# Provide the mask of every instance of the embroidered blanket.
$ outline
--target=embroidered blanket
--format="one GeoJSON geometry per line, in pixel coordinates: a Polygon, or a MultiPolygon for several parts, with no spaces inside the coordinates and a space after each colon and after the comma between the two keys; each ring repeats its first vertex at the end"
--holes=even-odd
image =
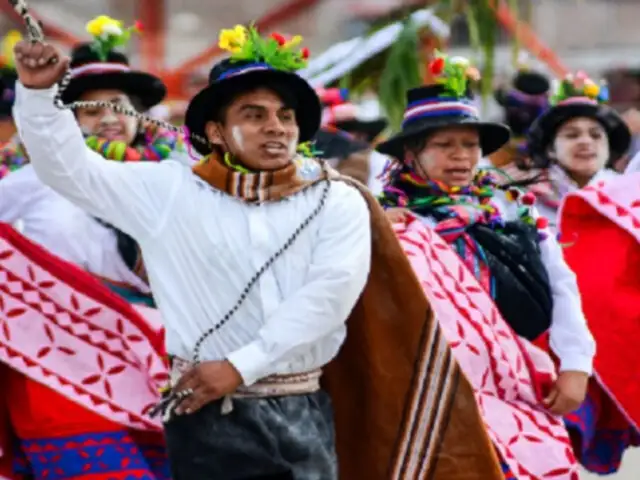
{"type": "Polygon", "coordinates": [[[605,182],[600,182],[569,194],[560,209],[560,231],[567,244],[564,251],[566,261],[576,274],[587,321],[598,346],[594,361],[595,381],[590,387],[588,400],[580,410],[567,418],[568,424],[581,432],[581,461],[587,469],[599,473],[610,473],[618,470],[625,448],[640,444],[640,370],[637,366],[637,340],[640,336],[640,174],[630,174],[605,182]]]}
{"type": "Polygon", "coordinates": [[[63,396],[112,421],[134,430],[161,431],[160,421],[151,419],[145,414],[159,399],[158,389],[168,378],[165,357],[163,332],[142,317],[141,312],[113,293],[92,276],[72,264],[58,258],[24,237],[8,225],[0,223],[0,362],[49,387],[63,396]]]}
{"type": "Polygon", "coordinates": [[[554,365],[549,356],[526,340],[516,336],[502,317],[489,296],[457,255],[441,237],[414,217],[405,224],[395,224],[394,229],[432,307],[447,340],[460,367],[471,383],[490,437],[505,462],[519,480],[561,479],[578,479],[578,467],[562,419],[546,413],[540,406],[540,402],[554,379],[554,365]]]}

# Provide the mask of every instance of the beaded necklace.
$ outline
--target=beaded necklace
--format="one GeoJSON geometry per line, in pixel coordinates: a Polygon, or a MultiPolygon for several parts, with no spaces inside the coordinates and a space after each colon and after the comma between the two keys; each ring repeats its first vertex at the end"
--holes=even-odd
{"type": "MultiPolygon", "coordinates": [[[[124,141],[111,141],[95,136],[88,136],[85,141],[88,147],[108,160],[124,162],[153,161],[160,161],[168,158],[173,151],[184,151],[185,147],[182,137],[177,133],[154,126],[145,129],[141,134],[144,141],[135,146],[128,146],[124,141]]],[[[0,149],[0,179],[30,162],[21,144],[11,140],[0,149]]]]}

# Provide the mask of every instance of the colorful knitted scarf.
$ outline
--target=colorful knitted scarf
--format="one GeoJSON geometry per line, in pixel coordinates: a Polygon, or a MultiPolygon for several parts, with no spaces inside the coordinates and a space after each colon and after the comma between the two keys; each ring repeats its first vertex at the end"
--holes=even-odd
{"type": "MultiPolygon", "coordinates": [[[[109,160],[130,162],[145,161],[160,161],[166,159],[174,151],[180,152],[185,151],[185,146],[180,135],[154,126],[146,129],[141,134],[136,146],[129,146],[123,141],[111,141],[93,136],[86,137],[87,146],[109,160]]],[[[30,162],[21,144],[15,138],[0,148],[0,179],[30,162]]]]}
{"type": "Polygon", "coordinates": [[[436,230],[451,246],[458,254],[465,264],[490,294],[494,294],[494,288],[487,260],[482,248],[467,232],[468,228],[477,223],[485,224],[497,230],[505,224],[499,211],[492,201],[495,189],[495,179],[489,172],[480,170],[469,186],[463,187],[449,187],[441,182],[426,180],[414,172],[409,166],[403,165],[390,175],[390,180],[384,188],[380,203],[386,208],[398,207],[407,209],[420,216],[433,218],[437,221],[436,230]]]}

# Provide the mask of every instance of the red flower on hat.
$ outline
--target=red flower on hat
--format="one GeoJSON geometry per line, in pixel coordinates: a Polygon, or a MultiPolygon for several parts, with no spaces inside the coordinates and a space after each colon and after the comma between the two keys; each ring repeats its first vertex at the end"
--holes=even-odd
{"type": "Polygon", "coordinates": [[[536,221],[536,228],[541,230],[547,228],[549,225],[549,220],[545,217],[538,217],[536,221]]]}
{"type": "Polygon", "coordinates": [[[522,198],[522,203],[529,206],[534,205],[536,200],[536,195],[531,192],[527,192],[522,198]]]}
{"type": "Polygon", "coordinates": [[[271,38],[275,40],[278,44],[278,45],[283,46],[287,41],[285,37],[282,34],[275,32],[271,34],[271,38]]]}
{"type": "Polygon", "coordinates": [[[142,22],[138,20],[136,20],[133,27],[135,31],[139,32],[139,33],[144,31],[144,26],[142,22]]]}
{"type": "Polygon", "coordinates": [[[310,55],[310,52],[308,48],[306,47],[304,47],[301,51],[302,58],[304,59],[308,59],[310,55]]]}
{"type": "Polygon", "coordinates": [[[445,59],[440,57],[435,59],[430,63],[429,68],[431,74],[435,75],[439,75],[443,72],[445,65],[445,59]]]}

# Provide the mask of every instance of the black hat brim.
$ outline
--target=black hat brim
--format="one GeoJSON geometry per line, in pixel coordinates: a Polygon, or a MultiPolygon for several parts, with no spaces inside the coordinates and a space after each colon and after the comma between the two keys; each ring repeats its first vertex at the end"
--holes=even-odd
{"type": "Polygon", "coordinates": [[[70,103],[76,101],[86,92],[105,89],[122,91],[128,95],[137,98],[140,102],[143,109],[148,110],[161,102],[165,97],[167,93],[166,85],[156,76],[144,72],[132,71],[128,72],[113,72],[94,74],[89,74],[72,78],[68,86],[63,93],[62,100],[66,103],[70,103]]]}
{"type": "Polygon", "coordinates": [[[336,122],[335,125],[338,129],[348,132],[362,132],[366,134],[369,142],[373,141],[388,125],[388,121],[382,118],[370,121],[364,121],[355,119],[336,122]]]}
{"type": "MultiPolygon", "coordinates": [[[[239,93],[251,89],[259,88],[261,84],[274,82],[281,85],[297,99],[296,114],[296,120],[299,127],[299,142],[303,143],[312,140],[320,127],[321,119],[321,104],[316,92],[307,82],[295,73],[269,69],[254,70],[224,79],[211,84],[196,94],[189,104],[185,116],[185,124],[191,133],[206,139],[205,128],[206,124],[212,120],[213,113],[218,111],[221,106],[227,104],[230,98],[239,93]]],[[[192,144],[195,150],[202,155],[208,155],[211,151],[211,147],[196,138],[192,138],[192,144]]]]}
{"type": "Polygon", "coordinates": [[[610,150],[610,162],[614,162],[626,153],[630,146],[632,138],[630,130],[620,115],[609,106],[584,103],[572,103],[574,104],[558,105],[551,108],[541,115],[532,125],[527,135],[528,150],[534,161],[540,165],[548,163],[547,154],[549,147],[561,125],[574,118],[585,117],[593,119],[599,122],[607,133],[610,150]]]}
{"type": "Polygon", "coordinates": [[[366,143],[349,138],[345,133],[328,130],[321,128],[314,138],[314,148],[319,151],[318,158],[324,159],[339,158],[345,158],[354,153],[366,150],[370,148],[366,143]]]}
{"type": "Polygon", "coordinates": [[[409,125],[406,129],[380,144],[376,148],[379,152],[396,158],[401,161],[404,157],[404,153],[406,142],[411,140],[426,136],[438,130],[450,127],[463,126],[472,127],[478,131],[480,139],[480,147],[484,156],[490,155],[501,148],[509,141],[511,134],[510,129],[506,126],[502,124],[489,122],[481,122],[472,118],[458,118],[443,117],[434,119],[427,119],[423,122],[418,122],[414,125],[409,125]]]}

